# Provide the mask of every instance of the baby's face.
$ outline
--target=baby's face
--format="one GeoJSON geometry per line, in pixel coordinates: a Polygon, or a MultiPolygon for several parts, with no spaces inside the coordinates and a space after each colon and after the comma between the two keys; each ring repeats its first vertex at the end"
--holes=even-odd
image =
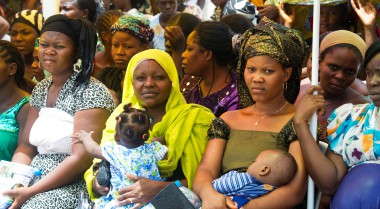
{"type": "Polygon", "coordinates": [[[256,178],[257,178],[262,169],[266,166],[270,166],[269,165],[266,161],[266,157],[267,157],[269,153],[265,153],[265,151],[264,151],[260,153],[252,164],[248,167],[247,172],[252,176],[256,178]]]}

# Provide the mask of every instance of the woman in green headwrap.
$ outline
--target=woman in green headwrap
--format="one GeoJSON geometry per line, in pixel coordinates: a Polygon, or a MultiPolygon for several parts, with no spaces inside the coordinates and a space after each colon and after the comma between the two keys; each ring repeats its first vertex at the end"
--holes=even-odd
{"type": "Polygon", "coordinates": [[[300,72],[304,54],[304,45],[303,40],[298,32],[275,23],[265,18],[254,28],[250,29],[243,34],[241,41],[239,59],[237,71],[237,81],[239,97],[239,104],[242,109],[227,112],[214,120],[208,132],[209,141],[203,158],[196,173],[194,181],[194,191],[202,200],[202,209],[217,208],[236,208],[234,202],[227,197],[217,192],[212,186],[211,182],[219,176],[232,170],[244,172],[261,151],[269,149],[281,149],[289,152],[297,162],[297,173],[291,182],[278,188],[271,193],[249,201],[243,208],[291,208],[302,202],[307,188],[306,181],[307,176],[300,146],[293,128],[293,117],[295,113],[295,109],[292,104],[295,100],[298,94],[300,82],[300,72]]]}
{"type": "MultiPolygon", "coordinates": [[[[134,184],[126,188],[119,190],[119,195],[118,199],[121,205],[129,204],[133,202],[139,207],[145,204],[171,181],[181,180],[182,184],[192,188],[194,174],[204,152],[207,142],[206,137],[207,131],[214,116],[210,110],[202,106],[194,104],[187,104],[179,89],[179,83],[177,71],[174,63],[169,54],[163,51],[155,49],[149,49],[141,52],[135,55],[129,62],[124,82],[122,102],[115,110],[107,121],[106,128],[103,132],[102,144],[114,140],[115,128],[116,122],[115,117],[121,113],[125,104],[130,103],[136,108],[147,107],[147,112],[153,122],[151,123],[150,140],[159,138],[164,139],[168,148],[168,156],[166,160],[159,161],[158,165],[161,177],[166,178],[168,182],[160,182],[138,177],[130,177],[134,184]]],[[[85,177],[87,184],[87,188],[91,198],[94,198],[107,193],[109,188],[99,186],[93,174],[92,167],[86,172],[85,177]]]]}

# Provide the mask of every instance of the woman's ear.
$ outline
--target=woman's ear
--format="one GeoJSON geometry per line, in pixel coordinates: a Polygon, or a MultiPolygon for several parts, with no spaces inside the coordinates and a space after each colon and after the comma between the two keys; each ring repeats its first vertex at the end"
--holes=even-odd
{"type": "Polygon", "coordinates": [[[11,63],[9,66],[8,75],[10,76],[12,76],[16,73],[17,69],[17,64],[15,63],[11,63]]]}
{"type": "Polygon", "coordinates": [[[83,12],[82,18],[88,18],[89,12],[89,10],[88,9],[84,9],[83,12]]]}
{"type": "Polygon", "coordinates": [[[284,78],[284,82],[287,82],[289,79],[292,73],[292,69],[293,68],[289,67],[285,69],[284,70],[285,73],[284,78]]]}
{"type": "Polygon", "coordinates": [[[263,166],[260,171],[259,174],[259,176],[265,176],[269,174],[271,170],[269,166],[263,166]]]}
{"type": "Polygon", "coordinates": [[[206,60],[208,61],[212,59],[213,57],[213,55],[211,50],[207,50],[206,53],[206,60]]]}
{"type": "Polygon", "coordinates": [[[102,44],[109,44],[111,42],[110,35],[108,32],[104,31],[100,33],[100,37],[102,42],[104,43],[102,44]]]}

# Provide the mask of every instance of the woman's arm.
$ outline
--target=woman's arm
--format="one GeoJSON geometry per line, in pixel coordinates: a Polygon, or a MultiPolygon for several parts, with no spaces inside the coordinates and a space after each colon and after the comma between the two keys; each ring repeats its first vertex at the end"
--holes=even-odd
{"type": "Polygon", "coordinates": [[[21,144],[23,133],[24,132],[27,120],[28,112],[30,107],[29,103],[25,103],[20,109],[17,114],[16,119],[19,126],[18,147],[21,144]]]}
{"type": "Polygon", "coordinates": [[[327,157],[323,153],[314,139],[309,129],[308,121],[314,112],[323,107],[324,101],[320,87],[312,86],[304,96],[297,109],[294,121],[295,129],[301,145],[303,155],[306,163],[307,169],[319,189],[325,194],[331,195],[335,192],[344,176],[347,171],[347,168],[344,163],[342,157],[328,150],[327,157]],[[313,95],[313,91],[319,91],[319,95],[313,95]]]}
{"type": "MultiPolygon", "coordinates": [[[[11,209],[20,207],[25,201],[37,194],[67,185],[79,179],[91,164],[93,158],[88,154],[82,144],[77,143],[72,145],[72,154],[61,163],[52,171],[31,187],[13,190],[7,193],[16,198],[11,209]]],[[[90,109],[79,111],[74,115],[74,133],[78,132],[81,130],[94,131],[93,137],[95,141],[100,142],[101,134],[106,120],[111,113],[106,109],[94,108],[95,109],[90,109]]]]}
{"type": "Polygon", "coordinates": [[[212,183],[213,180],[218,178],[220,174],[223,155],[227,141],[222,139],[216,139],[218,138],[209,140],[205,152],[199,165],[196,172],[193,185],[193,189],[196,194],[201,198],[202,202],[202,209],[217,208],[227,208],[226,202],[229,198],[224,195],[219,193],[213,188],[212,183]]]}
{"type": "Polygon", "coordinates": [[[24,164],[29,165],[34,157],[35,156],[36,156],[38,152],[36,147],[30,144],[29,139],[30,131],[32,126],[38,117],[39,114],[37,109],[34,107],[30,107],[27,116],[25,127],[22,131],[20,128],[20,134],[19,139],[18,146],[12,158],[12,162],[20,163],[24,164]]]}
{"type": "Polygon", "coordinates": [[[305,196],[307,187],[307,175],[304,161],[300,145],[298,141],[293,141],[289,147],[289,152],[294,158],[296,162],[297,166],[297,171],[292,181],[286,185],[282,186],[267,194],[258,198],[252,200],[244,206],[244,209],[254,209],[258,208],[262,209],[267,208],[273,209],[278,208],[284,209],[285,208],[292,208],[301,202],[305,196]]]}
{"type": "Polygon", "coordinates": [[[372,3],[368,2],[363,6],[359,0],[351,0],[351,4],[353,9],[356,13],[360,19],[364,26],[365,40],[367,47],[368,47],[374,42],[377,40],[376,31],[376,20],[377,10],[375,6],[372,3]]]}

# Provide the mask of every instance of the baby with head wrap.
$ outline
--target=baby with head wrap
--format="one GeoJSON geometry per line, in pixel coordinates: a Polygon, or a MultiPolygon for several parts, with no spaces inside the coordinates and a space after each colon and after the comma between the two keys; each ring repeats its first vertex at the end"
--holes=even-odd
{"type": "Polygon", "coordinates": [[[300,32],[293,29],[290,29],[282,25],[273,22],[267,18],[264,17],[257,26],[245,32],[240,39],[240,48],[237,72],[239,99],[239,105],[243,108],[254,104],[246,83],[244,81],[244,72],[246,63],[248,59],[257,56],[266,55],[271,57],[281,63],[282,67],[285,68],[292,67],[292,72],[290,78],[285,84],[284,93],[285,99],[290,103],[294,103],[298,94],[300,86],[300,81],[301,69],[304,56],[305,45],[300,32]]]}

